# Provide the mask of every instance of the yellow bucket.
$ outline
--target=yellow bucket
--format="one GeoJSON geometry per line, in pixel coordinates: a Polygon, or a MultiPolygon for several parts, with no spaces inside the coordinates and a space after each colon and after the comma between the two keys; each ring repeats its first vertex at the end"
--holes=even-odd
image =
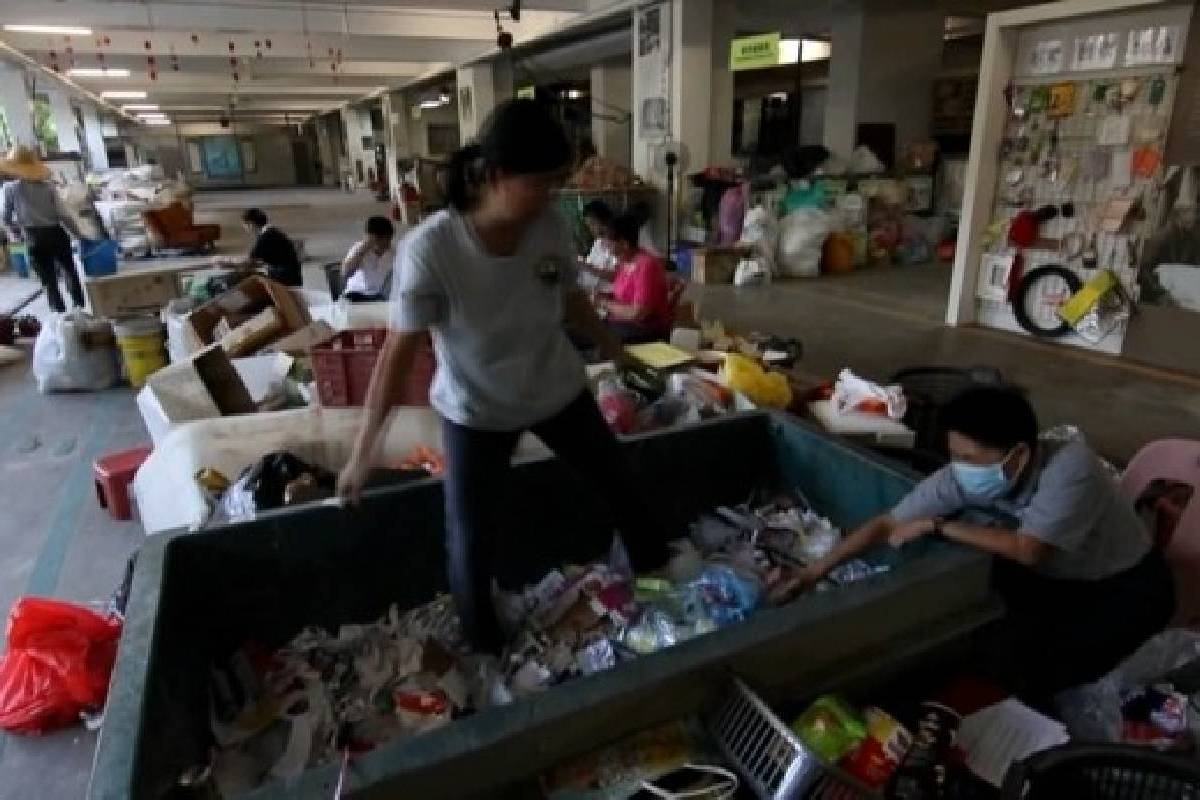
{"type": "Polygon", "coordinates": [[[167,365],[164,339],[159,321],[154,317],[145,317],[114,322],[114,329],[119,349],[123,359],[130,384],[135,388],[141,388],[151,374],[167,365]]]}

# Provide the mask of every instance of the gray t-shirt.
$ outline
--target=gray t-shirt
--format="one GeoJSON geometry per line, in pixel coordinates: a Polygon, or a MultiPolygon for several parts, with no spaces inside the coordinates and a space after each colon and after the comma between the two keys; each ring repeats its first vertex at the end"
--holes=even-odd
{"type": "Polygon", "coordinates": [[[491,431],[520,431],[561,411],[585,389],[583,361],[563,331],[564,299],[577,285],[574,248],[567,228],[556,212],[549,211],[531,225],[511,258],[488,255],[466,217],[454,211],[441,211],[424,221],[401,242],[396,257],[391,325],[400,332],[431,331],[438,364],[430,396],[433,407],[447,419],[461,425],[491,431]]]}
{"type": "Polygon", "coordinates": [[[922,518],[978,511],[1005,527],[1018,529],[1051,545],[1050,554],[1035,569],[1050,578],[1093,580],[1105,578],[1132,567],[1144,557],[1151,546],[1150,538],[1131,503],[1120,496],[1116,486],[1084,442],[1040,443],[1032,470],[1009,496],[993,501],[967,496],[955,480],[950,467],[945,467],[926,478],[890,512],[893,518],[902,523],[922,518]]]}

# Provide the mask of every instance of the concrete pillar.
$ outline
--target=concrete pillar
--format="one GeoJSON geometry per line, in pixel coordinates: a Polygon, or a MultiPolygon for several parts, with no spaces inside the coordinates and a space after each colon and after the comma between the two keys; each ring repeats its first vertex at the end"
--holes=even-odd
{"type": "Polygon", "coordinates": [[[500,103],[515,96],[512,62],[503,58],[498,60],[474,63],[457,70],[456,77],[460,139],[464,143],[474,140],[491,111],[500,103]]]}
{"type": "Polygon", "coordinates": [[[81,109],[83,120],[87,162],[92,170],[104,170],[109,166],[98,109],[91,105],[86,105],[81,109]]]}
{"type": "Polygon", "coordinates": [[[56,130],[59,151],[66,153],[81,153],[82,149],[80,143],[77,122],[71,103],[71,98],[63,91],[56,89],[47,89],[46,95],[49,102],[51,117],[56,130]]]}
{"type": "Polygon", "coordinates": [[[902,152],[906,144],[929,138],[933,81],[941,65],[945,9],[926,0],[833,0],[831,20],[832,50],[829,74],[824,139],[825,147],[838,154],[847,156],[855,146],[857,126],[864,123],[895,124],[897,151],[902,152]]]}
{"type": "MultiPolygon", "coordinates": [[[[687,159],[684,172],[696,171],[710,165],[732,164],[733,77],[728,64],[730,44],[735,32],[736,8],[733,0],[674,0],[661,6],[663,12],[661,37],[668,48],[667,85],[669,137],[681,146],[687,159]]],[[[633,164],[635,170],[656,185],[665,188],[665,177],[654,170],[654,156],[659,141],[642,135],[643,102],[661,94],[662,88],[658,78],[639,68],[638,55],[640,15],[635,12],[634,47],[634,131],[633,164]]],[[[665,235],[666,207],[656,210],[649,234],[660,247],[665,235]]],[[[676,199],[680,194],[682,172],[676,169],[676,199]]]]}
{"type": "Polygon", "coordinates": [[[599,155],[614,162],[629,167],[632,163],[632,120],[630,116],[632,105],[632,71],[629,57],[622,57],[592,66],[590,85],[592,101],[592,141],[599,155]]]}
{"type": "Polygon", "coordinates": [[[393,200],[400,200],[401,175],[397,163],[398,159],[410,157],[412,153],[409,143],[409,130],[405,96],[401,90],[387,93],[381,98],[385,132],[385,143],[389,189],[393,200]]]}
{"type": "Polygon", "coordinates": [[[356,189],[361,190],[366,188],[367,173],[368,169],[374,170],[374,153],[363,145],[364,139],[372,137],[369,112],[364,108],[356,106],[347,106],[340,110],[341,118],[346,138],[347,163],[343,165],[342,173],[353,175],[356,189]],[[361,179],[358,170],[359,162],[362,166],[361,179]]]}
{"type": "Polygon", "coordinates": [[[36,145],[29,91],[24,70],[0,63],[0,106],[3,110],[13,144],[36,145]]]}
{"type": "Polygon", "coordinates": [[[329,124],[335,117],[328,115],[320,115],[315,119],[318,153],[318,158],[321,164],[321,173],[317,177],[320,185],[332,185],[336,183],[336,176],[338,172],[337,162],[338,158],[330,132],[329,124]]]}

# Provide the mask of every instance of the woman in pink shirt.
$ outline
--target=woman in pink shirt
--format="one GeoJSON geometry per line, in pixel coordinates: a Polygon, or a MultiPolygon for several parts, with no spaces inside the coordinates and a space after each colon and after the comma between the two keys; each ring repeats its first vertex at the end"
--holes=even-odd
{"type": "Polygon", "coordinates": [[[608,229],[609,247],[618,262],[611,293],[601,301],[606,323],[614,333],[627,343],[645,342],[665,338],[669,333],[672,320],[668,296],[668,279],[661,259],[638,246],[640,222],[635,215],[625,214],[614,218],[608,229]]]}

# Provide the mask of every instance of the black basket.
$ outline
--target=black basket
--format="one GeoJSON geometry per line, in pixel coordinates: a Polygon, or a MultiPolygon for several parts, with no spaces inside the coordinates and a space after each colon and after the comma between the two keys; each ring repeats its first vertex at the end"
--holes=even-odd
{"type": "Polygon", "coordinates": [[[1200,759],[1162,753],[1142,746],[1111,744],[1067,744],[1034,755],[1012,766],[1006,775],[1001,792],[1001,800],[1155,800],[1200,800],[1200,759]]]}
{"type": "Polygon", "coordinates": [[[941,455],[944,459],[947,454],[939,424],[939,417],[942,407],[961,392],[974,386],[994,386],[1003,384],[1003,377],[997,369],[985,366],[961,367],[930,366],[907,368],[895,373],[890,382],[902,386],[909,406],[903,422],[916,432],[915,450],[941,455]]]}

